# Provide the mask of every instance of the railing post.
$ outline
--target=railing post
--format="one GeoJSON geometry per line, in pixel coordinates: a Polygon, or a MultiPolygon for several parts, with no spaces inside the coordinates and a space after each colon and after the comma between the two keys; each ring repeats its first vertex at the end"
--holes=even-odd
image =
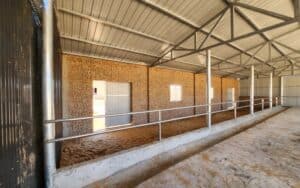
{"type": "Polygon", "coordinates": [[[264,110],[264,99],[261,99],[262,111],[264,110]]]}
{"type": "Polygon", "coordinates": [[[284,90],[283,85],[284,87],[283,82],[283,78],[281,75],[280,80],[280,104],[282,107],[283,103],[283,99],[284,101],[283,96],[283,88],[284,90]]]}
{"type": "Polygon", "coordinates": [[[250,114],[252,114],[253,116],[254,112],[254,92],[255,94],[254,87],[254,67],[252,64],[250,74],[250,114]]]}
{"type": "Polygon", "coordinates": [[[237,116],[237,102],[234,102],[234,117],[236,120],[237,116]]]}
{"type": "Polygon", "coordinates": [[[162,119],[162,114],[161,110],[158,111],[159,115],[158,113],[159,117],[159,141],[163,140],[162,139],[162,121],[161,123],[162,119]]]}
{"type": "Polygon", "coordinates": [[[206,88],[207,92],[206,90],[207,109],[207,120],[208,128],[211,129],[212,119],[212,109],[211,102],[212,98],[211,87],[211,51],[209,50],[207,50],[206,55],[206,67],[207,71],[206,88]]]}
{"type": "Polygon", "coordinates": [[[276,97],[275,100],[275,105],[278,106],[278,97],[276,97]]]}
{"type": "Polygon", "coordinates": [[[206,118],[207,124],[209,129],[211,129],[211,98],[212,100],[211,91],[211,54],[210,50],[207,50],[206,53],[206,95],[207,113],[206,118]]]}
{"type": "Polygon", "coordinates": [[[273,105],[273,74],[271,71],[269,81],[269,108],[272,109],[273,105]]]}
{"type": "MultiPolygon", "coordinates": [[[[42,76],[42,92],[43,96],[42,100],[43,112],[43,121],[55,119],[54,102],[54,72],[53,46],[53,0],[43,0],[43,8],[44,6],[43,15],[43,53],[42,76]]],[[[46,143],[46,140],[55,139],[55,127],[54,123],[44,123],[43,126],[44,151],[44,161],[45,183],[47,188],[51,188],[54,187],[53,178],[54,174],[56,170],[55,147],[55,143],[46,143]]]]}

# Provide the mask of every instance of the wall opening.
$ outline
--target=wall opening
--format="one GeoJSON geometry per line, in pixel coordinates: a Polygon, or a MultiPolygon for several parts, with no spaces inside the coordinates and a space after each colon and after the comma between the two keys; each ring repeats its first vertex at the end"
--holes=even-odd
{"type": "Polygon", "coordinates": [[[182,86],[180,85],[175,84],[171,84],[170,87],[170,102],[178,102],[182,101],[182,86]]]}
{"type": "MultiPolygon", "coordinates": [[[[110,82],[99,80],[93,80],[93,115],[104,115],[124,113],[129,113],[131,108],[131,87],[130,83],[124,82],[110,82]]],[[[105,128],[110,126],[119,125],[129,124],[131,120],[131,115],[124,115],[122,116],[102,118],[95,118],[93,121],[93,131],[97,131],[105,128]]]]}
{"type": "Polygon", "coordinates": [[[235,100],[235,88],[227,88],[226,101],[227,102],[229,102],[225,105],[227,105],[227,108],[233,108],[234,104],[233,103],[235,100]]]}

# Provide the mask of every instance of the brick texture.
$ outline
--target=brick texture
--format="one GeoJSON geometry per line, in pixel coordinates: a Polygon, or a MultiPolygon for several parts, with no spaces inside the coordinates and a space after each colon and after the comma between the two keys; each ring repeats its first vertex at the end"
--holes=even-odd
{"type": "MultiPolygon", "coordinates": [[[[92,84],[93,80],[100,80],[120,82],[130,82],[132,89],[132,102],[131,107],[132,111],[144,111],[147,107],[147,86],[146,88],[147,80],[146,67],[141,65],[132,65],[103,60],[75,56],[63,55],[63,105],[64,117],[73,117],[92,116],[93,114],[92,104],[93,96],[93,89],[92,84]]],[[[71,128],[64,134],[76,134],[90,132],[92,131],[92,121],[83,121],[79,122],[73,122],[69,125],[64,126],[71,128]]],[[[142,123],[146,121],[146,115],[140,115],[136,116],[133,116],[133,123],[142,123]]]]}
{"type": "MultiPolygon", "coordinates": [[[[142,65],[137,65],[121,63],[111,61],[68,55],[63,55],[63,109],[64,117],[72,117],[93,116],[92,104],[93,96],[92,80],[100,80],[120,82],[131,82],[131,111],[143,111],[147,110],[149,101],[149,109],[155,109],[172,108],[177,107],[197,105],[206,103],[206,74],[196,74],[194,79],[194,74],[192,73],[155,67],[149,69],[149,93],[147,91],[147,67],[142,65]],[[178,102],[170,102],[170,84],[178,84],[182,86],[182,101],[178,102]],[[147,97],[149,94],[149,100],[147,97]]],[[[222,78],[215,76],[212,79],[212,86],[214,89],[214,96],[213,103],[218,103],[226,99],[226,89],[232,87],[236,88],[236,94],[238,98],[239,85],[237,80],[229,78],[222,78]]],[[[64,125],[64,135],[71,135],[92,132],[92,120],[87,121],[73,122],[64,125]]],[[[195,113],[194,109],[186,109],[184,110],[176,110],[163,113],[163,119],[191,115],[195,113]]],[[[147,114],[132,116],[132,124],[147,123],[147,114]]],[[[154,121],[158,118],[157,113],[150,113],[150,121],[154,121]]],[[[205,112],[205,107],[197,108],[196,112],[205,112]]],[[[221,109],[221,105],[214,105],[213,110],[221,109]]]]}

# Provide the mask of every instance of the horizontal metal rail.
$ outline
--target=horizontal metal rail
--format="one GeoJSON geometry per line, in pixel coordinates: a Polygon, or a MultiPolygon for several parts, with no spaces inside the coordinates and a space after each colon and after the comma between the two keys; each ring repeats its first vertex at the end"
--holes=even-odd
{"type": "Polygon", "coordinates": [[[229,108],[227,109],[215,111],[212,111],[212,114],[221,113],[222,112],[235,110],[233,108],[229,108]]]}
{"type": "Polygon", "coordinates": [[[242,109],[243,108],[250,107],[250,105],[245,105],[247,106],[242,106],[236,108],[238,109],[242,109]]]}
{"type": "Polygon", "coordinates": [[[135,115],[140,114],[153,113],[161,111],[164,112],[164,111],[179,110],[191,108],[194,108],[207,106],[207,104],[204,104],[202,105],[188,106],[175,108],[161,109],[152,110],[144,111],[133,112],[123,113],[116,114],[104,115],[98,115],[85,117],[71,118],[65,118],[54,120],[46,120],[45,123],[59,123],[64,122],[77,121],[93,119],[100,118],[113,117],[129,115],[135,115]]]}
{"type": "MultiPolygon", "coordinates": [[[[131,126],[127,124],[125,125],[117,125],[110,127],[106,128],[103,130],[95,132],[78,135],[71,136],[53,139],[44,141],[47,143],[57,142],[87,137],[108,133],[132,129],[149,126],[154,125],[159,125],[159,140],[161,140],[161,124],[181,120],[188,119],[196,117],[204,116],[208,114],[207,112],[186,116],[174,118],[169,119],[165,120],[162,119],[162,113],[164,112],[176,110],[181,110],[193,108],[205,107],[209,106],[206,104],[199,105],[180,107],[164,109],[160,109],[144,111],[124,113],[115,114],[107,115],[99,115],[87,117],[66,118],[53,120],[44,121],[47,123],[55,123],[53,124],[64,122],[68,122],[86,120],[99,118],[114,117],[118,116],[131,115],[151,113],[158,113],[160,119],[157,121],[146,123],[131,126]]],[[[250,107],[250,105],[238,106],[236,104],[243,102],[251,101],[248,98],[247,100],[233,101],[228,101],[219,103],[215,103],[211,104],[211,106],[227,104],[233,104],[232,108],[223,109],[225,110],[219,110],[213,111],[210,113],[214,114],[229,111],[234,111],[235,117],[236,119],[236,110],[239,109],[250,107]]],[[[259,98],[254,101],[262,100],[262,103],[255,103],[254,106],[260,105],[264,106],[264,103],[268,103],[268,101],[264,102],[265,98],[259,98]]]]}

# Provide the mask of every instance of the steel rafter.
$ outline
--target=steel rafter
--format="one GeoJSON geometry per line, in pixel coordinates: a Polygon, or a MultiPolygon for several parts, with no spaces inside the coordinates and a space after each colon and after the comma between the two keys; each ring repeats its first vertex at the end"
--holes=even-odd
{"type": "MultiPolygon", "coordinates": [[[[193,51],[183,55],[178,56],[174,58],[168,60],[162,63],[165,63],[176,60],[177,59],[181,58],[198,53],[203,51],[217,47],[222,45],[231,43],[248,37],[255,35],[272,30],[278,28],[291,24],[296,22],[296,20],[295,19],[291,19],[291,20],[283,22],[270,26],[264,28],[256,31],[252,32],[239,36],[236,37],[232,39],[226,40],[222,42],[208,46],[207,47],[196,50],[193,51]]],[[[160,64],[162,64],[161,62],[160,64]]]]}
{"type": "MultiPolygon", "coordinates": [[[[184,24],[206,35],[210,34],[202,29],[203,27],[198,26],[195,24],[175,14],[164,8],[163,8],[148,0],[137,0],[140,2],[159,12],[172,18],[178,21],[179,22],[184,24]]],[[[239,47],[233,44],[229,43],[227,43],[228,46],[247,55],[251,56],[251,54],[245,51],[239,47]]],[[[152,67],[153,66],[157,64],[162,64],[160,61],[173,49],[170,50],[169,50],[160,57],[157,61],[152,63],[152,67]]],[[[174,49],[181,44],[187,40],[192,36],[198,32],[195,31],[185,38],[180,42],[173,48],[174,49]]],[[[213,34],[212,33],[211,37],[216,40],[220,42],[221,42],[225,41],[221,38],[213,34]]],[[[265,61],[257,57],[255,57],[253,58],[262,63],[265,61]]],[[[216,15],[208,21],[209,22],[210,20],[214,20],[219,15],[216,15]]],[[[229,7],[230,6],[225,7],[228,9],[229,7]]],[[[221,14],[221,13],[222,12],[218,13],[221,14]]],[[[205,25],[207,24],[202,24],[205,25]]],[[[189,51],[191,50],[186,50],[189,51]]]]}
{"type": "Polygon", "coordinates": [[[201,49],[207,40],[212,34],[220,22],[224,16],[227,10],[227,8],[218,18],[216,22],[209,32],[207,36],[206,34],[206,36],[202,42],[199,46],[198,49],[201,49]]]}
{"type": "MultiPolygon", "coordinates": [[[[240,17],[244,19],[245,22],[246,20],[246,23],[256,31],[260,30],[259,29],[253,21],[249,19],[246,15],[237,8],[236,7],[236,12],[240,17]]],[[[278,47],[272,44],[272,46],[279,54],[283,56],[284,54],[281,50],[277,48],[278,47]]],[[[266,41],[270,41],[270,40],[264,33],[260,33],[260,36],[266,41]]],[[[228,2],[226,0],[224,1],[228,2]]],[[[296,23],[296,20],[295,21],[296,23]]]]}
{"type": "MultiPolygon", "coordinates": [[[[272,41],[274,41],[278,39],[294,32],[299,30],[300,28],[300,26],[294,29],[283,33],[273,38],[272,41]]],[[[262,45],[267,43],[268,42],[265,42],[261,43],[250,48],[244,51],[246,51],[246,52],[254,49],[262,45]]],[[[226,59],[230,59],[237,56],[240,56],[244,53],[241,53],[234,55],[226,59]]],[[[214,66],[219,64],[223,62],[222,61],[220,62],[219,62],[213,65],[214,66]]],[[[242,62],[241,59],[240,62],[242,62]]],[[[286,54],[289,55],[291,54],[286,54]]],[[[282,57],[284,56],[279,56],[282,57]]],[[[251,56],[250,54],[249,56],[251,56]]],[[[274,62],[274,59],[273,60],[274,62]]]]}
{"type": "MultiPolygon", "coordinates": [[[[245,54],[249,56],[253,55],[252,54],[248,52],[247,51],[249,50],[245,50],[233,44],[229,43],[227,44],[226,45],[240,52],[241,53],[245,54]]],[[[216,36],[212,34],[211,37],[216,40],[221,41],[225,41],[219,37],[216,36]]],[[[263,60],[258,57],[254,56],[254,59],[262,63],[264,63],[264,60],[263,60]]],[[[202,33],[205,34],[209,34],[205,31],[201,30],[202,33]]]]}
{"type": "Polygon", "coordinates": [[[259,8],[257,7],[242,3],[238,2],[234,2],[230,1],[232,2],[226,1],[231,5],[232,5],[244,8],[255,12],[259,13],[275,18],[285,21],[287,21],[291,19],[292,18],[278,13],[274,12],[264,9],[259,8]]]}
{"type": "Polygon", "coordinates": [[[172,46],[176,44],[172,42],[162,38],[148,34],[145,33],[128,27],[123,26],[107,21],[102,20],[98,18],[84,14],[71,10],[63,8],[57,8],[58,11],[80,17],[81,18],[87,19],[94,22],[109,26],[124,31],[137,35],[159,42],[168,44],[172,46]]]}
{"type": "Polygon", "coordinates": [[[60,38],[64,39],[71,40],[79,42],[81,42],[98,46],[110,48],[118,50],[125,51],[132,53],[139,54],[139,55],[143,55],[155,58],[158,58],[159,56],[155,54],[151,54],[146,52],[140,51],[135,50],[121,47],[111,45],[99,42],[93,41],[82,39],[75,37],[63,35],[60,35],[60,38]]]}
{"type": "MultiPolygon", "coordinates": [[[[163,64],[159,62],[168,54],[175,50],[179,50],[175,48],[181,47],[180,46],[180,45],[187,41],[187,40],[193,36],[194,36],[194,49],[190,49],[192,50],[196,50],[197,44],[197,32],[202,32],[202,29],[214,20],[226,12],[228,8],[225,8],[207,21],[201,26],[200,27],[192,25],[192,24],[188,22],[184,22],[187,23],[185,24],[193,28],[194,30],[192,33],[187,36],[182,40],[178,43],[172,48],[168,50],[164,53],[163,54],[158,60],[152,63],[152,66],[159,64],[163,64]]],[[[170,16],[173,14],[166,12],[161,12],[168,15],[169,16],[173,17],[175,16],[170,16]]],[[[184,21],[178,18],[177,20],[181,20],[182,23],[184,21]]],[[[145,1],[140,1],[143,2],[145,1]]],[[[151,7],[153,7],[152,5],[151,7]]]]}
{"type": "MultiPolygon", "coordinates": [[[[272,41],[274,41],[280,38],[290,34],[294,32],[299,30],[300,28],[300,26],[298,26],[298,27],[289,31],[283,33],[273,38],[272,41]]],[[[246,52],[251,50],[261,45],[267,43],[265,42],[262,43],[257,45],[250,48],[246,50],[246,52]]],[[[240,55],[240,57],[243,53],[243,52],[232,56],[226,59],[230,59],[234,57],[240,55]]],[[[211,66],[219,65],[218,64],[223,63],[224,62],[221,62],[223,61],[219,62],[211,66]]],[[[280,58],[283,57],[286,59],[287,59],[286,56],[280,56],[280,58]]],[[[273,62],[269,62],[267,63],[271,63],[273,62]]],[[[271,60],[274,61],[274,60],[275,59],[271,60]]],[[[246,55],[248,55],[247,53],[246,55]]],[[[289,55],[288,53],[287,55],[289,55]]]]}
{"type": "MultiPolygon", "coordinates": [[[[229,43],[231,42],[260,33],[264,32],[295,22],[295,20],[291,19],[283,23],[277,24],[260,30],[232,39],[225,41],[219,38],[217,40],[222,41],[216,45],[212,45],[207,48],[194,51],[191,52],[181,56],[162,62],[158,61],[154,63],[153,64],[157,65],[169,62],[170,61],[196,53],[200,51],[202,51],[221,45],[225,44],[235,48],[236,50],[237,48],[237,47],[229,43]]],[[[176,16],[176,15],[169,11],[157,5],[150,1],[144,0],[140,0],[140,1],[158,11],[175,19],[193,28],[195,28],[195,24],[192,23],[187,21],[181,17],[176,16]]],[[[255,57],[256,60],[257,58],[260,62],[264,63],[264,61],[260,59],[255,57]]],[[[209,34],[201,29],[200,31],[206,33],[204,34],[209,34]]],[[[171,52],[169,50],[169,52],[163,55],[162,57],[171,52]]],[[[240,49],[239,49],[238,50],[242,52],[244,51],[240,49]]],[[[212,35],[213,38],[217,38],[216,37],[212,35]]],[[[162,58],[158,59],[161,60],[162,58]]],[[[186,39],[187,40],[189,37],[186,39]]]]}
{"type": "Polygon", "coordinates": [[[289,49],[289,50],[294,52],[300,54],[300,50],[295,49],[289,46],[277,41],[272,41],[272,42],[277,44],[287,49],[289,49]]]}
{"type": "Polygon", "coordinates": [[[294,13],[297,20],[298,18],[299,23],[300,21],[300,0],[293,0],[294,9],[294,13]]]}
{"type": "Polygon", "coordinates": [[[231,10],[230,15],[230,22],[231,28],[230,26],[231,32],[231,39],[235,38],[234,37],[235,22],[234,21],[235,8],[234,5],[231,5],[230,8],[230,12],[231,10]]]}
{"type": "MultiPolygon", "coordinates": [[[[258,48],[252,55],[252,56],[249,57],[245,62],[240,64],[240,66],[247,66],[247,63],[252,60],[254,56],[262,50],[266,45],[267,44],[269,43],[267,42],[266,42],[258,48]]],[[[222,76],[225,77],[232,75],[230,74],[226,75],[222,76]]],[[[240,71],[234,71],[236,72],[232,72],[234,73],[238,73],[240,71]]],[[[252,63],[250,66],[253,65],[252,63]]]]}

